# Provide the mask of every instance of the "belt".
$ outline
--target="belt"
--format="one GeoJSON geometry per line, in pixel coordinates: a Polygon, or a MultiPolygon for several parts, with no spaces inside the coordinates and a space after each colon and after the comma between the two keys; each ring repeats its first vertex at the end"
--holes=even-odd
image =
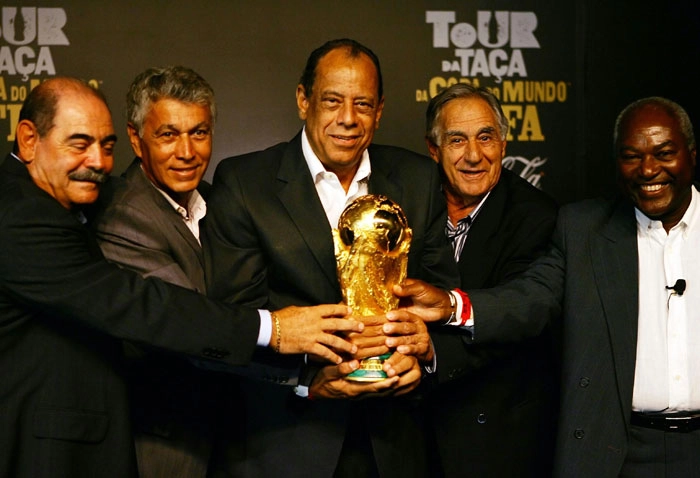
{"type": "Polygon", "coordinates": [[[637,412],[632,412],[631,419],[631,424],[636,426],[660,430],[668,432],[689,432],[700,429],[700,412],[691,412],[675,414],[652,414],[637,412]]]}

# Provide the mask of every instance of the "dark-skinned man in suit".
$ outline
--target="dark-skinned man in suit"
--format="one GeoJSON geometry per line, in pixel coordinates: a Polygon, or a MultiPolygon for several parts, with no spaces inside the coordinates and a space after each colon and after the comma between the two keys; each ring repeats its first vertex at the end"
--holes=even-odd
{"type": "MultiPolygon", "coordinates": [[[[209,293],[215,298],[262,307],[266,304],[313,304],[343,300],[336,270],[332,233],[344,208],[355,198],[368,193],[385,195],[403,207],[413,234],[408,260],[408,274],[447,288],[456,283],[456,271],[444,233],[445,203],[440,193],[438,168],[428,158],[400,148],[371,144],[385,105],[379,60],[370,49],[349,38],[329,41],[311,53],[296,90],[297,111],[305,123],[302,131],[291,140],[262,151],[221,161],[215,174],[204,231],[204,243],[209,293]]],[[[422,425],[415,402],[408,393],[418,385],[422,374],[421,362],[431,363],[432,351],[425,327],[417,316],[405,316],[402,320],[373,324],[366,329],[374,333],[358,337],[362,350],[397,351],[384,363],[390,378],[374,383],[349,382],[344,377],[357,367],[357,359],[327,368],[300,357],[292,366],[301,367],[296,387],[246,383],[249,425],[246,456],[238,462],[230,460],[228,473],[234,476],[343,477],[424,476],[427,468],[422,425]]]]}

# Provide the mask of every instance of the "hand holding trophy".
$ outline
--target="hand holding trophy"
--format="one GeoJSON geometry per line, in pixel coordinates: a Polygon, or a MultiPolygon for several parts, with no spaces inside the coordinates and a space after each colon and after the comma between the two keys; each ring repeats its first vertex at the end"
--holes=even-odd
{"type": "MultiPolygon", "coordinates": [[[[341,214],[338,224],[338,228],[333,230],[338,276],[345,303],[352,309],[354,314],[362,316],[376,316],[398,308],[399,298],[392,293],[393,286],[400,283],[406,278],[408,255],[412,234],[403,211],[397,203],[382,195],[366,195],[355,199],[341,214]]],[[[362,381],[376,381],[386,379],[387,375],[382,369],[382,364],[389,354],[361,360],[359,369],[347,376],[347,380],[362,381]]]]}

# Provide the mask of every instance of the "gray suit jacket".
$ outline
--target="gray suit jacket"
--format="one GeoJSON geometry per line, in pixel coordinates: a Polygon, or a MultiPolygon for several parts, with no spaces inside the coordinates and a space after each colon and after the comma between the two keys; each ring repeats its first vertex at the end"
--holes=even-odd
{"type": "MultiPolygon", "coordinates": [[[[331,229],[302,154],[300,134],[290,142],[280,144],[266,150],[222,161],[216,170],[203,234],[209,294],[237,303],[277,307],[341,302],[342,297],[337,275],[331,229]]],[[[422,438],[411,399],[373,399],[356,402],[345,400],[307,400],[296,397],[291,388],[278,385],[248,383],[248,431],[245,460],[240,464],[230,463],[234,476],[329,477],[336,467],[349,420],[362,420],[369,432],[381,476],[422,476],[426,462],[423,455],[422,438]]],[[[399,148],[373,145],[369,149],[372,171],[368,186],[370,193],[381,193],[398,202],[406,213],[413,235],[408,264],[409,275],[447,287],[457,286],[457,274],[450,247],[445,237],[446,206],[441,192],[437,166],[430,159],[399,148]]]]}
{"type": "MultiPolygon", "coordinates": [[[[165,474],[175,477],[192,477],[203,476],[216,429],[226,427],[229,434],[235,427],[229,423],[224,425],[223,403],[232,401],[240,394],[231,375],[222,376],[197,369],[189,360],[139,348],[127,343],[124,348],[127,356],[133,421],[137,434],[137,445],[151,441],[148,437],[155,435],[166,441],[167,446],[151,443],[147,449],[149,454],[139,459],[139,470],[146,475],[165,474]]],[[[122,267],[136,271],[145,277],[158,277],[168,282],[201,292],[205,292],[203,257],[200,244],[174,208],[149,180],[141,167],[141,160],[137,157],[121,177],[112,178],[100,194],[100,208],[93,222],[100,246],[106,258],[122,267]]],[[[202,183],[199,190],[204,197],[208,185],[202,183]]]]}
{"type": "Polygon", "coordinates": [[[156,276],[168,282],[205,293],[204,266],[200,244],[172,206],[152,184],[140,167],[141,161],[137,158],[131,164],[122,177],[111,179],[101,192],[99,203],[103,206],[93,223],[102,251],[107,259],[140,273],[145,277],[156,276]]]}
{"type": "Polygon", "coordinates": [[[619,475],[627,450],[627,435],[630,421],[635,364],[638,310],[638,259],[635,216],[632,204],[623,198],[612,201],[592,200],[566,206],[561,209],[549,252],[529,269],[524,276],[501,288],[479,291],[469,291],[475,314],[475,340],[481,342],[518,340],[529,334],[536,333],[550,317],[562,317],[555,325],[562,327],[562,391],[555,461],[554,476],[588,476],[611,477],[619,475]]]}

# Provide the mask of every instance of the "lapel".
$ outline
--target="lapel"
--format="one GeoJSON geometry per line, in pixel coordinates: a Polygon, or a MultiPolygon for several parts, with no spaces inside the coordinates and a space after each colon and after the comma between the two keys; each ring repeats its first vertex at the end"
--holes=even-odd
{"type": "Polygon", "coordinates": [[[326,218],[325,212],[316,192],[315,187],[301,149],[301,132],[287,146],[283,152],[277,177],[278,187],[277,195],[302,239],[321,270],[334,289],[338,289],[338,284],[334,246],[330,227],[326,218]]]}
{"type": "Polygon", "coordinates": [[[635,366],[638,323],[638,256],[636,222],[632,206],[626,201],[617,201],[608,222],[597,232],[593,232],[590,252],[594,277],[603,310],[614,358],[614,366],[617,379],[618,391],[624,416],[629,417],[631,410],[635,366]]]}
{"type": "Polygon", "coordinates": [[[462,288],[482,288],[488,279],[502,247],[502,238],[495,235],[503,219],[506,206],[506,187],[504,178],[501,179],[492,191],[475,220],[470,229],[460,256],[459,266],[462,288]]]}
{"type": "MultiPolygon", "coordinates": [[[[197,258],[202,269],[204,265],[202,250],[198,241],[173,207],[153,185],[140,167],[141,160],[136,158],[123,174],[128,182],[132,184],[135,190],[143,192],[144,204],[147,208],[152,208],[164,213],[166,218],[176,214],[176,220],[168,220],[165,227],[172,227],[176,236],[189,247],[197,258]]],[[[154,215],[155,218],[160,215],[154,215]]]]}
{"type": "Polygon", "coordinates": [[[381,148],[370,146],[369,151],[371,167],[371,173],[368,185],[368,192],[372,194],[381,194],[388,197],[400,205],[403,205],[403,188],[393,180],[394,167],[398,167],[396,156],[386,155],[381,148]]]}

